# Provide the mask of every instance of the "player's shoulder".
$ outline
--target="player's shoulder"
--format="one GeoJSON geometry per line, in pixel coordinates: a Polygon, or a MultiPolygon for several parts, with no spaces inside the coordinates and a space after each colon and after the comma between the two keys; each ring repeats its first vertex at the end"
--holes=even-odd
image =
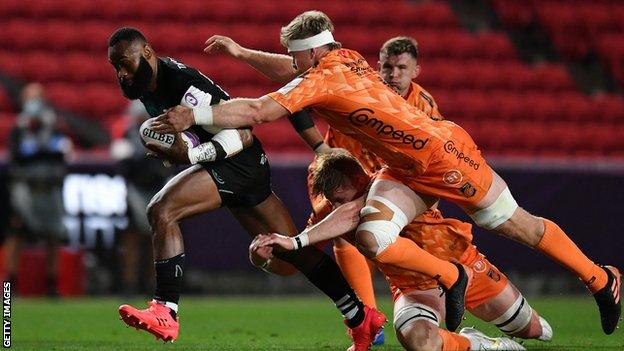
{"type": "Polygon", "coordinates": [[[433,97],[428,91],[418,84],[414,82],[412,82],[412,94],[416,100],[425,100],[431,107],[435,107],[437,105],[434,98],[433,97]]]}
{"type": "Polygon", "coordinates": [[[165,73],[169,79],[173,80],[182,81],[189,81],[199,79],[202,75],[193,67],[189,66],[177,59],[170,57],[160,57],[161,63],[162,63],[161,67],[164,68],[165,73]]]}

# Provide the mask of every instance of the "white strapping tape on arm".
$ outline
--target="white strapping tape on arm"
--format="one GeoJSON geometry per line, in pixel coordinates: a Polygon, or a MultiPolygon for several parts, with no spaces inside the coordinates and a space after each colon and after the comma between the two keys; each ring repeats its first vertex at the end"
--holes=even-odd
{"type": "Polygon", "coordinates": [[[243,150],[243,145],[241,137],[239,131],[235,129],[224,129],[212,137],[212,142],[218,142],[226,153],[226,158],[231,156],[243,150]]]}

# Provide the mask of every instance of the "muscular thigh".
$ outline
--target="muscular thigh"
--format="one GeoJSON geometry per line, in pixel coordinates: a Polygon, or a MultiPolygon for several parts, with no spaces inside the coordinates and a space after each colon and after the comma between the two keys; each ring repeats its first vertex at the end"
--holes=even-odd
{"type": "Polygon", "coordinates": [[[275,194],[271,193],[267,198],[256,206],[244,207],[229,207],[230,211],[248,233],[249,235],[253,237],[259,234],[278,233],[291,236],[297,234],[298,230],[285,206],[275,194]]]}
{"type": "Polygon", "coordinates": [[[171,179],[150,201],[150,205],[158,203],[162,206],[166,206],[174,216],[179,219],[216,209],[221,206],[221,200],[215,184],[211,176],[200,166],[192,166],[181,172],[171,179]]]}

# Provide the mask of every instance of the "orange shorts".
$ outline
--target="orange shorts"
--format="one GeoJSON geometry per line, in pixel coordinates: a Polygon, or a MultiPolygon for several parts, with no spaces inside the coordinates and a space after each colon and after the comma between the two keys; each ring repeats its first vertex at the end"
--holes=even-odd
{"type": "Polygon", "coordinates": [[[472,271],[473,277],[470,284],[467,289],[466,294],[465,305],[468,310],[474,308],[495,297],[506,287],[509,282],[508,278],[483,256],[481,254],[481,258],[474,262],[470,267],[472,271]]]}
{"type": "MultiPolygon", "coordinates": [[[[412,174],[397,168],[385,168],[378,174],[377,179],[385,179],[401,182],[417,192],[451,201],[463,207],[471,207],[476,205],[486,194],[490,187],[493,177],[493,171],[486,162],[477,146],[468,133],[458,125],[454,124],[450,128],[452,132],[451,137],[431,153],[427,166],[423,173],[419,175],[412,174]]],[[[422,154],[417,157],[422,158],[422,154]]]]}

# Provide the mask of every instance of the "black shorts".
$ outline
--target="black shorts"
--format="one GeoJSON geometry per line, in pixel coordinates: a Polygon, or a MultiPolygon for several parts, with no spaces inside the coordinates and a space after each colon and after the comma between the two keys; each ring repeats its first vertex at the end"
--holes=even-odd
{"type": "Polygon", "coordinates": [[[267,157],[259,140],[254,135],[254,141],[253,145],[245,149],[236,155],[229,158],[213,162],[200,163],[205,170],[211,175],[218,189],[222,202],[222,206],[235,207],[253,207],[264,201],[272,192],[270,178],[270,169],[267,157]]]}

